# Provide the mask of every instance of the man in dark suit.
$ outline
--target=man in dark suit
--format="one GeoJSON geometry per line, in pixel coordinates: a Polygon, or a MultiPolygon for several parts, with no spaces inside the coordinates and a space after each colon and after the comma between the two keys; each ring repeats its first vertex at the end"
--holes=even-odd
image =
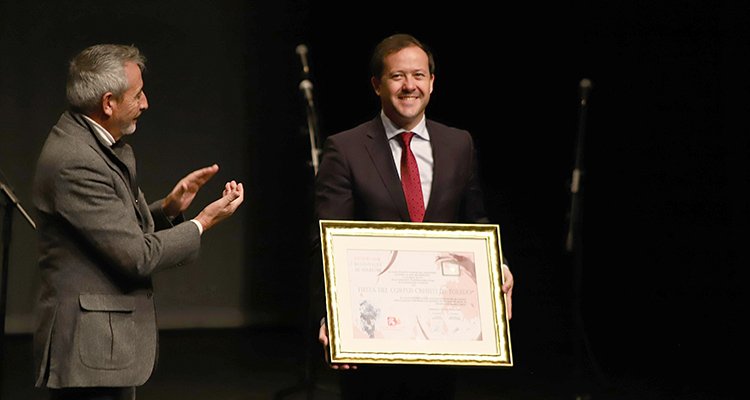
{"type": "MultiPolygon", "coordinates": [[[[487,219],[477,169],[476,152],[469,132],[447,126],[425,118],[425,112],[434,84],[434,60],[429,50],[411,35],[397,34],[384,39],[376,47],[371,60],[372,87],[381,100],[382,110],[379,116],[352,129],[333,135],[326,140],[323,156],[316,179],[316,213],[318,219],[463,223],[487,223],[487,219]]],[[[435,399],[452,398],[454,390],[454,375],[449,368],[409,366],[338,365],[333,368],[350,370],[342,373],[342,394],[345,399],[435,399]]],[[[503,265],[506,299],[510,318],[513,278],[507,265],[503,265]]],[[[318,339],[325,347],[328,343],[326,326],[322,323],[318,339]]]]}
{"type": "Polygon", "coordinates": [[[51,399],[135,399],[135,387],[145,383],[155,366],[157,351],[157,331],[151,275],[161,269],[182,265],[195,259],[199,251],[201,234],[232,214],[243,201],[244,193],[241,183],[227,182],[221,198],[204,208],[194,219],[186,221],[182,215],[204,183],[218,172],[217,164],[200,169],[184,177],[165,198],[149,205],[137,185],[134,156],[131,147],[122,141],[123,136],[134,133],[139,115],[148,108],[142,77],[145,60],[136,47],[117,45],[96,45],[81,51],[70,63],[66,93],[71,109],[63,114],[48,136],[38,161],[33,193],[34,204],[39,215],[41,290],[38,306],[38,324],[34,337],[36,386],[49,388],[51,399]]]}

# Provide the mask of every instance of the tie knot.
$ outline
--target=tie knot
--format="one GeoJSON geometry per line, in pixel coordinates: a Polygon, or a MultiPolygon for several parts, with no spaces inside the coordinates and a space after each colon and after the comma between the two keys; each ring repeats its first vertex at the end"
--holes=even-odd
{"type": "Polygon", "coordinates": [[[405,131],[400,134],[401,139],[405,146],[405,147],[409,147],[412,139],[414,135],[414,132],[405,131]]]}

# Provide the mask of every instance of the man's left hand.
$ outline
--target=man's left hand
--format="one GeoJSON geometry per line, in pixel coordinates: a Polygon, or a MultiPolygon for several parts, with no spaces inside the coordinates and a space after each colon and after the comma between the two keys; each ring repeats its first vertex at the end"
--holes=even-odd
{"type": "Polygon", "coordinates": [[[506,301],[506,305],[509,321],[512,317],[512,295],[514,283],[514,279],[512,274],[509,268],[506,264],[502,264],[502,270],[504,281],[502,288],[502,290],[505,294],[506,301]]]}

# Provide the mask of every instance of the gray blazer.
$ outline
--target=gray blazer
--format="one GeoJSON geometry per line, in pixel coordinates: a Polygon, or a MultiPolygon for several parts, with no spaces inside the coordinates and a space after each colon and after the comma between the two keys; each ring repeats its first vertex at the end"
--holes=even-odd
{"type": "Polygon", "coordinates": [[[118,153],[101,141],[87,121],[79,114],[66,111],[52,129],[45,143],[38,161],[33,190],[33,202],[38,213],[39,229],[41,288],[37,311],[38,323],[34,336],[36,385],[53,388],[97,386],[113,387],[142,385],[150,376],[156,362],[157,334],[151,275],[160,269],[181,265],[198,257],[200,238],[197,226],[180,218],[172,222],[161,210],[161,201],[148,205],[135,180],[135,162],[130,145],[117,146],[118,153]]]}

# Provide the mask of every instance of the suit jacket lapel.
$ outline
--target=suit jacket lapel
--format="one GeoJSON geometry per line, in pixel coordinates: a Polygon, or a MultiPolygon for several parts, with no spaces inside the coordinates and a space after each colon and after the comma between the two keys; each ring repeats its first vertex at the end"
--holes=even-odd
{"type": "Polygon", "coordinates": [[[392,153],[379,115],[371,122],[372,128],[367,131],[368,140],[365,145],[374,165],[378,172],[393,202],[401,217],[405,222],[410,220],[407,206],[400,179],[398,175],[392,153]]]}
{"type": "Polygon", "coordinates": [[[88,131],[87,140],[90,144],[122,179],[130,189],[134,208],[141,221],[147,220],[138,206],[139,191],[136,179],[135,158],[131,147],[127,144],[121,141],[115,144],[114,149],[103,142],[86,119],[80,115],[71,113],[71,115],[75,121],[88,131]]]}
{"type": "Polygon", "coordinates": [[[449,149],[445,142],[443,132],[427,119],[426,124],[429,134],[433,157],[433,174],[430,195],[424,217],[424,221],[428,222],[433,220],[432,215],[435,209],[437,209],[441,194],[445,191],[449,184],[445,180],[449,175],[445,170],[450,164],[443,161],[450,158],[448,154],[449,149]]]}
{"type": "Polygon", "coordinates": [[[117,158],[125,167],[123,172],[127,175],[127,180],[130,184],[131,191],[137,196],[138,190],[136,178],[136,164],[134,154],[131,146],[121,140],[113,145],[110,149],[117,158]]]}

